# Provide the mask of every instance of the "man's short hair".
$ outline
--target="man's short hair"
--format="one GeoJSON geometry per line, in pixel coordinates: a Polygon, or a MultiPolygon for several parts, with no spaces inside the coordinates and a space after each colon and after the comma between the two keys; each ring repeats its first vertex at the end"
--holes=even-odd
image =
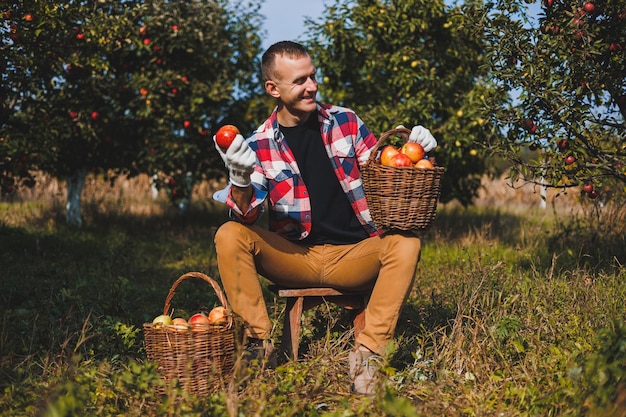
{"type": "Polygon", "coordinates": [[[275,73],[275,57],[285,55],[292,58],[298,58],[308,56],[308,52],[301,44],[290,41],[280,41],[272,45],[263,53],[261,65],[262,75],[265,81],[271,80],[275,73]]]}

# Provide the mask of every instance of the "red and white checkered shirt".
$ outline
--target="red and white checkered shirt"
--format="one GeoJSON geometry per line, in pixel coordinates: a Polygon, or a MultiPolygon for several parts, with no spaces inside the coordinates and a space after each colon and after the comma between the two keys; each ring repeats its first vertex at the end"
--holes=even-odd
{"type": "MultiPolygon", "coordinates": [[[[248,213],[242,213],[231,198],[229,187],[216,193],[213,197],[227,204],[231,210],[231,217],[247,224],[253,224],[262,213],[264,201],[269,197],[269,229],[278,233],[291,240],[300,240],[306,238],[311,230],[311,205],[307,190],[293,155],[279,128],[275,109],[270,117],[246,140],[257,156],[257,165],[251,178],[255,191],[248,213]]],[[[373,224],[365,198],[359,167],[364,165],[377,142],[376,138],[369,130],[355,112],[346,108],[318,103],[318,117],[320,122],[322,139],[335,173],[358,219],[370,236],[381,234],[373,224]]]]}

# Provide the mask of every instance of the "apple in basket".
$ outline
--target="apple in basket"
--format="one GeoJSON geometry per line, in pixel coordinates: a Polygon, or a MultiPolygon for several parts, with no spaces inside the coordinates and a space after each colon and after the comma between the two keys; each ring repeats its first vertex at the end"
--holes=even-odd
{"type": "Polygon", "coordinates": [[[157,328],[170,325],[172,324],[172,320],[170,316],[168,315],[164,315],[164,314],[158,316],[154,318],[152,322],[157,328]]]}
{"type": "Polygon", "coordinates": [[[172,327],[171,325],[172,330],[180,332],[185,332],[189,329],[189,325],[187,321],[183,318],[179,317],[172,319],[172,327]]]}
{"type": "Polygon", "coordinates": [[[414,164],[423,159],[425,155],[424,148],[419,143],[413,142],[407,142],[401,147],[400,152],[408,156],[414,164]]]}
{"type": "Polygon", "coordinates": [[[415,164],[415,168],[430,169],[435,168],[432,162],[428,159],[423,159],[419,161],[415,164]]]}
{"type": "Polygon", "coordinates": [[[390,166],[390,162],[392,158],[393,157],[400,152],[399,151],[398,149],[391,145],[386,145],[382,150],[380,154],[380,161],[381,165],[386,166],[390,166]]]}
{"type": "Polygon", "coordinates": [[[401,153],[398,153],[392,157],[389,163],[389,166],[394,167],[412,167],[413,163],[410,158],[406,155],[401,153]]]}
{"type": "Polygon", "coordinates": [[[208,329],[210,323],[208,318],[205,314],[201,313],[196,313],[190,317],[188,322],[191,327],[192,331],[200,331],[208,329]]]}
{"type": "Polygon", "coordinates": [[[209,313],[208,318],[209,322],[213,324],[222,324],[226,323],[228,318],[227,315],[227,311],[225,307],[221,306],[217,306],[212,309],[209,313]]]}

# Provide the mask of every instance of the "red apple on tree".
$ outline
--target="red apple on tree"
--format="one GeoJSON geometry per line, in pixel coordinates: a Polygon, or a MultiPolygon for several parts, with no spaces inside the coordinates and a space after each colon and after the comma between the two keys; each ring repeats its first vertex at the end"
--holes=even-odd
{"type": "Polygon", "coordinates": [[[563,151],[567,149],[569,145],[567,139],[562,139],[557,142],[557,144],[558,148],[563,151]]]}
{"type": "Polygon", "coordinates": [[[583,185],[583,191],[588,194],[592,192],[594,189],[594,185],[591,183],[587,183],[583,185]]]}
{"type": "Polygon", "coordinates": [[[566,165],[572,165],[576,160],[573,155],[569,155],[564,158],[564,161],[566,165]]]}
{"type": "Polygon", "coordinates": [[[234,140],[236,136],[240,133],[239,129],[233,125],[224,125],[216,132],[215,136],[215,140],[217,144],[223,151],[227,150],[234,140]]]}
{"type": "Polygon", "coordinates": [[[587,2],[583,5],[583,10],[584,8],[585,12],[590,13],[594,11],[595,9],[595,5],[591,2],[587,2]]]}
{"type": "Polygon", "coordinates": [[[530,119],[525,119],[522,124],[523,128],[528,131],[532,133],[533,133],[536,131],[537,127],[535,123],[530,119]]]}

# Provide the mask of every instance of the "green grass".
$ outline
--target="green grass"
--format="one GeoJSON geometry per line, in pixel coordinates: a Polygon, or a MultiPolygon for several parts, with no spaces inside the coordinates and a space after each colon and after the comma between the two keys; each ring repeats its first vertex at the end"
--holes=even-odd
{"type": "MultiPolygon", "coordinates": [[[[155,367],[145,361],[141,324],[161,312],[168,291],[175,278],[188,271],[202,271],[219,280],[211,236],[225,218],[224,208],[198,199],[187,216],[179,217],[161,201],[141,203],[158,207],[144,212],[118,200],[111,201],[85,202],[86,227],[81,232],[64,227],[62,205],[51,201],[0,202],[0,416],[170,415],[180,416],[623,416],[626,409],[626,329],[624,322],[626,291],[626,255],[624,209],[605,208],[598,216],[590,209],[576,216],[535,210],[522,214],[495,209],[442,207],[434,227],[424,234],[424,246],[414,288],[399,321],[396,345],[389,352],[385,381],[375,398],[351,396],[347,374],[347,350],[352,342],[345,314],[334,306],[323,306],[305,313],[300,362],[289,362],[272,371],[247,370],[234,385],[210,397],[188,397],[182,390],[160,398],[154,393],[159,382],[155,367]]],[[[175,307],[192,310],[219,302],[206,284],[188,282],[176,292],[175,307]]],[[[267,292],[268,305],[276,326],[274,338],[279,341],[284,306],[267,292]]]]}

